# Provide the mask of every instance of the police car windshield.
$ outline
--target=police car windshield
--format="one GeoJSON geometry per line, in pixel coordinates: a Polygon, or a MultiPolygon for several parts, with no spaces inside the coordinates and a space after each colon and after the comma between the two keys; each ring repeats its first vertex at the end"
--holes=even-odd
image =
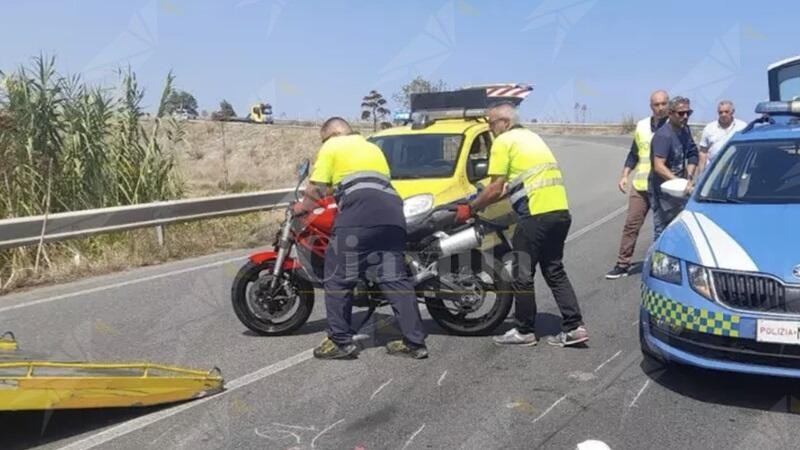
{"type": "Polygon", "coordinates": [[[417,135],[399,135],[375,137],[368,139],[383,150],[390,167],[392,179],[439,178],[447,178],[453,175],[463,137],[461,134],[421,134],[417,135]]]}
{"type": "Polygon", "coordinates": [[[800,141],[771,141],[749,142],[731,144],[719,154],[701,188],[697,198],[697,201],[735,203],[800,203],[800,141]]]}

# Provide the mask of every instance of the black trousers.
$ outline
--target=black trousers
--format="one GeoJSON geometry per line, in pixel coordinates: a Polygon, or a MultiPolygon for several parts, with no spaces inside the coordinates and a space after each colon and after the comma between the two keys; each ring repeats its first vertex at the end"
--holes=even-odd
{"type": "Polygon", "coordinates": [[[512,282],[515,298],[515,317],[519,331],[525,333],[535,332],[535,321],[537,309],[534,288],[534,277],[536,264],[540,266],[544,278],[554,297],[562,316],[562,331],[570,331],[584,324],[575,293],[562,263],[564,246],[571,223],[571,216],[568,211],[557,211],[523,218],[518,223],[512,241],[513,249],[512,282]]]}
{"type": "Polygon", "coordinates": [[[329,338],[340,345],[352,342],[352,316],[353,290],[360,278],[374,281],[390,303],[405,341],[412,346],[422,346],[427,336],[424,331],[413,283],[406,273],[404,267],[404,255],[406,239],[406,231],[400,226],[372,226],[370,227],[337,227],[325,254],[325,276],[324,285],[329,338]]]}

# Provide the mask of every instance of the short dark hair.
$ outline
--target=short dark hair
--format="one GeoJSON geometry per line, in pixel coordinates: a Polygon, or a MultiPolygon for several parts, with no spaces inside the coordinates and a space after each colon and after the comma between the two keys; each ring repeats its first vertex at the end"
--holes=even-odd
{"type": "Polygon", "coordinates": [[[686,105],[690,105],[690,101],[687,97],[677,96],[671,99],[670,99],[668,107],[669,111],[672,112],[676,110],[677,106],[682,104],[686,105]]]}

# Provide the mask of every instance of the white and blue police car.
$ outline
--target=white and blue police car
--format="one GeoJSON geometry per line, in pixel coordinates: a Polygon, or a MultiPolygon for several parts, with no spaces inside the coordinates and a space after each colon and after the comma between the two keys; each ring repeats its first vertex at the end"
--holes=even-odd
{"type": "Polygon", "coordinates": [[[645,260],[642,273],[640,319],[640,339],[643,353],[666,363],[676,362],[713,370],[800,378],[800,100],[762,102],[756,109],[761,116],[731,138],[699,180],[681,213],[652,245],[645,260]]]}

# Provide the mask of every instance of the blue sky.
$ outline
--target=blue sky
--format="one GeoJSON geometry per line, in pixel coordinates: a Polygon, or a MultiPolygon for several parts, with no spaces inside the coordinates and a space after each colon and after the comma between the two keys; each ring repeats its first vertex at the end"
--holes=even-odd
{"type": "Polygon", "coordinates": [[[767,96],[765,68],[773,61],[800,54],[796,22],[800,8],[796,2],[671,1],[655,3],[630,0],[548,0],[496,2],[473,0],[423,1],[345,0],[140,0],[121,2],[90,0],[39,1],[5,0],[0,27],[0,70],[9,71],[41,51],[57,55],[60,71],[82,74],[97,82],[112,82],[110,68],[130,62],[148,93],[146,105],[153,108],[167,71],[174,70],[177,86],[194,93],[202,109],[215,110],[223,97],[230,101],[241,116],[255,99],[272,102],[277,117],[314,118],[332,115],[358,116],[360,97],[376,88],[388,98],[415,74],[444,81],[450,86],[496,82],[527,82],[535,88],[520,110],[524,119],[575,120],[574,103],[587,104],[587,121],[619,122],[625,113],[646,116],[648,93],[657,87],[692,98],[696,122],[715,118],[715,102],[724,96],[735,101],[739,118],[752,119],[754,104],[767,96]]]}

